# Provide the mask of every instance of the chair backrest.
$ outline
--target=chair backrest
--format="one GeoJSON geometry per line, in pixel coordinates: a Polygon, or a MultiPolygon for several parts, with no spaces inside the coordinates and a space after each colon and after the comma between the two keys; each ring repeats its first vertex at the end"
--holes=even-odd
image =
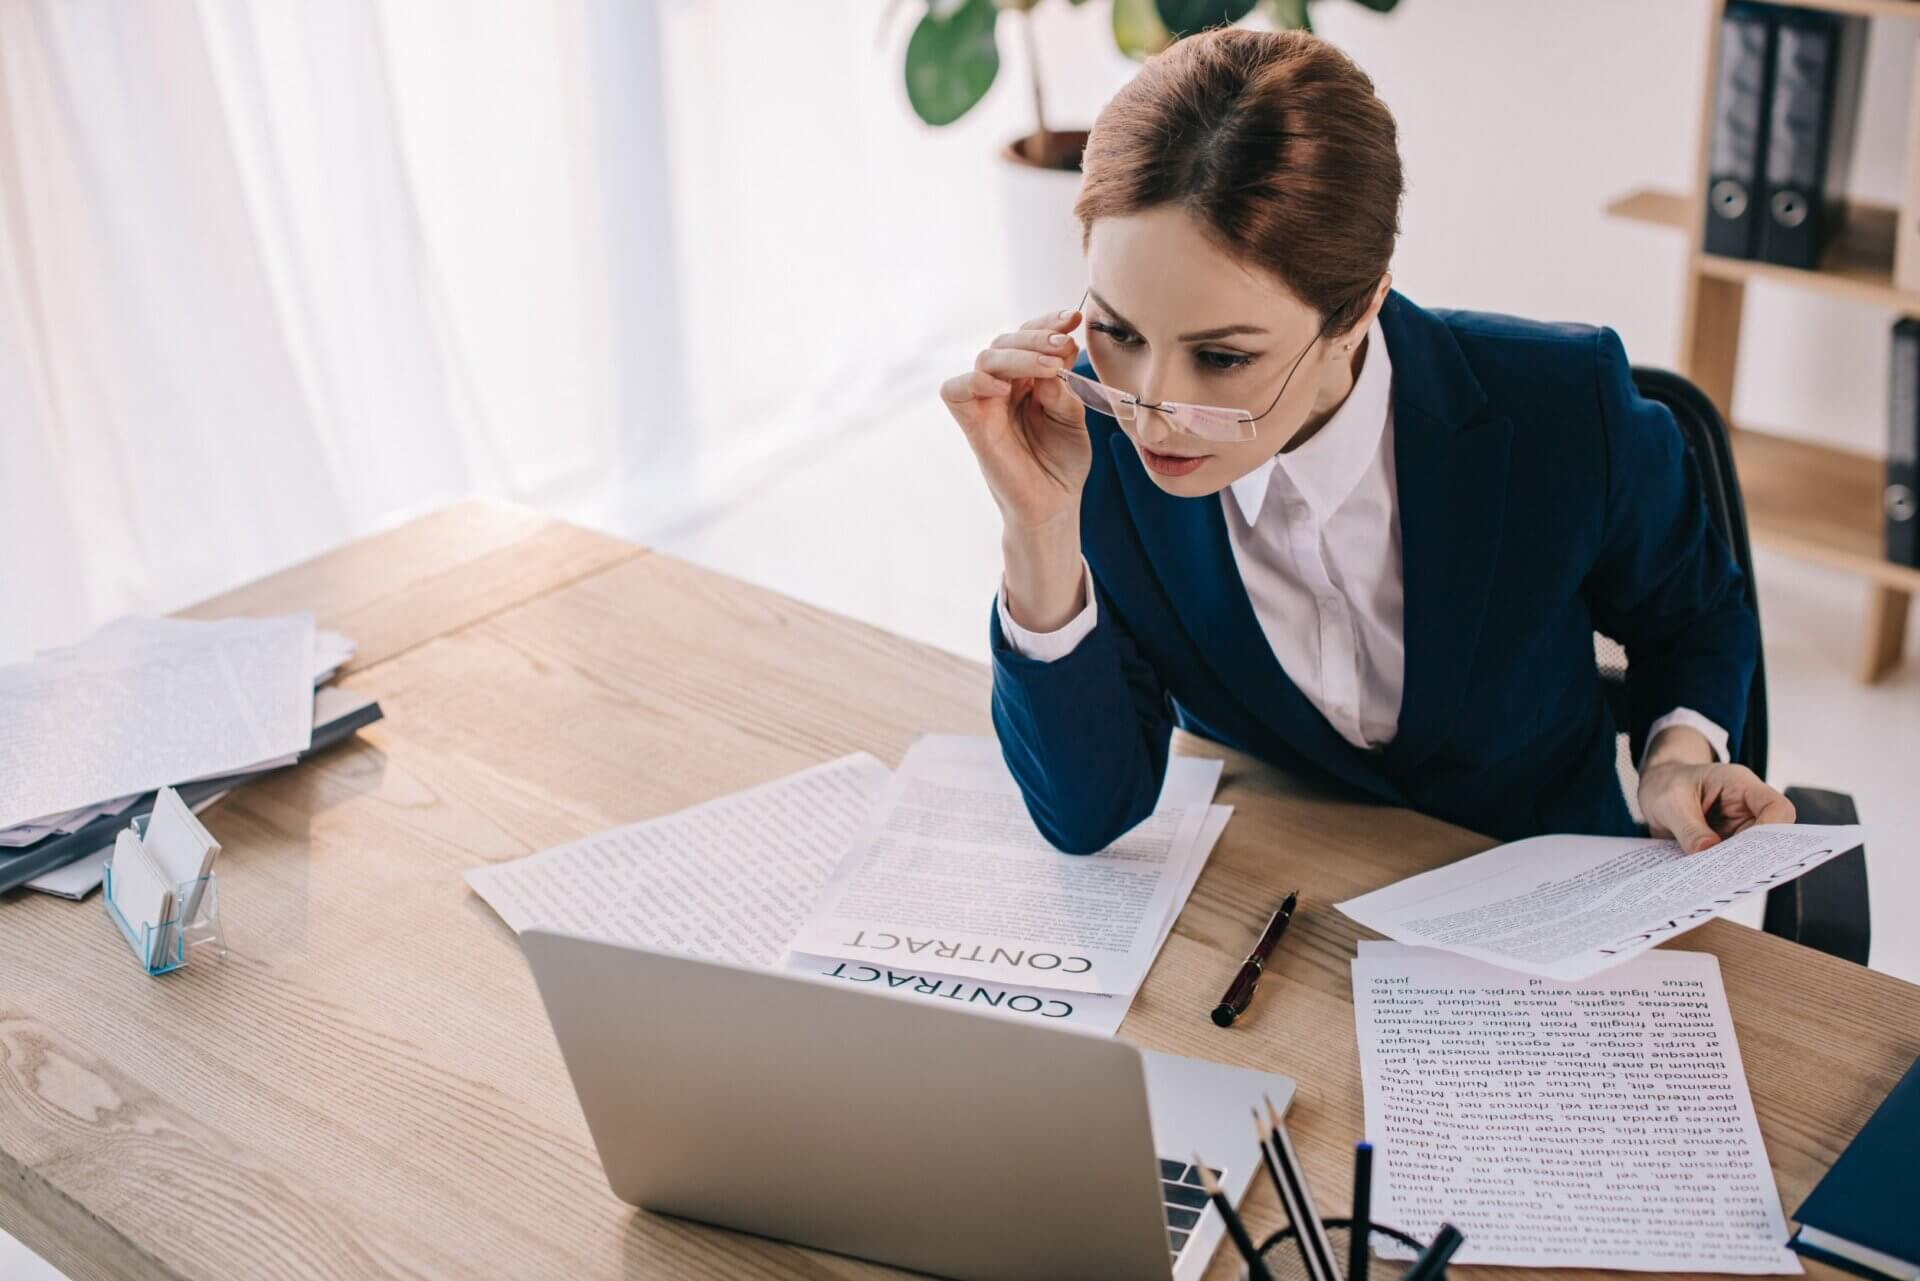
{"type": "MultiPolygon", "coordinates": [[[[1758,620],[1758,597],[1745,510],[1736,470],[1728,428],[1711,400],[1687,379],[1670,371],[1636,366],[1631,373],[1640,396],[1668,408],[1697,466],[1711,526],[1719,533],[1743,574],[1746,600],[1758,620]]],[[[1757,655],[1745,727],[1734,758],[1764,778],[1767,764],[1768,725],[1763,651],[1757,655]]],[[[1595,633],[1596,662],[1618,725],[1628,725],[1631,681],[1630,654],[1614,639],[1595,633]]],[[[1630,807],[1636,794],[1636,772],[1624,731],[1620,736],[1619,769],[1630,807]]]]}

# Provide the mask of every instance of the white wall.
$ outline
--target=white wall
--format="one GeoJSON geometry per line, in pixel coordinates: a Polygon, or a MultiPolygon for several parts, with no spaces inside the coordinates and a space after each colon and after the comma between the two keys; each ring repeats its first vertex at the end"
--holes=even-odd
{"type": "MultiPolygon", "coordinates": [[[[1399,121],[1409,182],[1395,280],[1417,302],[1606,324],[1619,330],[1636,362],[1676,364],[1685,262],[1684,233],[1605,217],[1606,202],[1641,185],[1686,190],[1693,180],[1708,33],[1706,0],[1404,0],[1396,13],[1381,16],[1344,0],[1316,0],[1315,25],[1367,70],[1399,121]]],[[[1863,452],[1883,453],[1887,333],[1893,314],[1767,285],[1749,288],[1734,414],[1744,424],[1839,443],[1863,452]]],[[[1915,23],[1881,18],[1873,26],[1853,190],[1860,199],[1895,205],[1901,192],[1915,23]]],[[[1042,13],[1059,119],[1085,122],[1129,69],[1105,38],[1106,5],[1052,6],[1042,13]]],[[[1018,93],[1017,81],[995,86],[995,97],[1018,93]]]]}

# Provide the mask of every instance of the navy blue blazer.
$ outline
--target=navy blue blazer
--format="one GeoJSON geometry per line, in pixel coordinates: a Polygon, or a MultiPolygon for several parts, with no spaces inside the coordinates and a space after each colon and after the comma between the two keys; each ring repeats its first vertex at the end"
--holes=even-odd
{"type": "Polygon", "coordinates": [[[1158,489],[1113,419],[1087,412],[1094,455],[1081,506],[1082,542],[1098,598],[1097,627],[1066,657],[1047,663],[1016,655],[992,619],[993,716],[1002,750],[1040,830],[1063,851],[1102,849],[1149,814],[1160,791],[1174,724],[1285,768],[1336,780],[1384,803],[1411,807],[1503,840],[1550,832],[1635,834],[1616,771],[1616,727],[1596,671],[1592,636],[1597,628],[1626,645],[1634,673],[1631,736],[1637,755],[1653,719],[1685,705],[1726,727],[1737,750],[1758,648],[1758,624],[1745,602],[1740,571],[1708,519],[1696,468],[1668,410],[1637,395],[1622,345],[1613,331],[1464,312],[1426,311],[1393,292],[1379,314],[1393,369],[1394,443],[1404,577],[1405,677],[1398,732],[1382,750],[1349,745],[1287,677],[1263,635],[1234,561],[1219,497],[1180,499],[1158,489]]]}

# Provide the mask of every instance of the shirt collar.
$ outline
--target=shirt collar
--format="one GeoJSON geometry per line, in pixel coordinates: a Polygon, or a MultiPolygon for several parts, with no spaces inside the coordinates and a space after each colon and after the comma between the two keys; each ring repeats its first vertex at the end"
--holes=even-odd
{"type": "Polygon", "coordinates": [[[1285,468],[1288,476],[1321,521],[1328,519],[1349,497],[1373,461],[1383,436],[1391,404],[1392,372],[1387,346],[1377,318],[1367,331],[1365,360],[1354,386],[1330,420],[1308,442],[1293,451],[1277,455],[1229,485],[1248,525],[1257,522],[1276,465],[1285,468]]]}

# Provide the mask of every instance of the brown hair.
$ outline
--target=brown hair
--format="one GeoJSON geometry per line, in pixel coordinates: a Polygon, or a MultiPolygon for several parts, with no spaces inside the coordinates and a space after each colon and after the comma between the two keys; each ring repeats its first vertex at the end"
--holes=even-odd
{"type": "Polygon", "coordinates": [[[1096,218],[1137,213],[1168,203],[1182,204],[1205,225],[1228,252],[1277,276],[1289,290],[1328,319],[1328,333],[1345,333],[1366,310],[1374,287],[1387,270],[1396,236],[1403,180],[1394,118],[1375,94],[1371,80],[1341,50],[1308,33],[1223,28],[1185,38],[1149,60],[1101,111],[1084,153],[1084,181],[1074,209],[1087,236],[1096,218]]]}

